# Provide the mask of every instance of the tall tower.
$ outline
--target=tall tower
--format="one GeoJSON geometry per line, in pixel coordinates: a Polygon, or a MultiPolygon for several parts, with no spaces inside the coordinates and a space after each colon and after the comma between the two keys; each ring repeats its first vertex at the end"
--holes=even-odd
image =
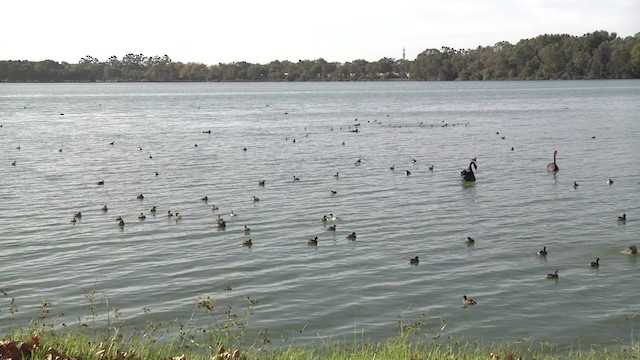
{"type": "Polygon", "coordinates": [[[406,59],[406,55],[405,48],[403,45],[402,60],[405,61],[406,59]]]}

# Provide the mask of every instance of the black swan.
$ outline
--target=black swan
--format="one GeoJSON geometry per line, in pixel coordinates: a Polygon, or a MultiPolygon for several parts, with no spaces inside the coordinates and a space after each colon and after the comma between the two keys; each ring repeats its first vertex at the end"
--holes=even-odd
{"type": "Polygon", "coordinates": [[[474,167],[477,171],[477,166],[475,162],[472,161],[469,165],[468,169],[465,169],[461,171],[462,182],[463,181],[465,181],[472,182],[476,180],[473,170],[474,167]]]}
{"type": "Polygon", "coordinates": [[[548,164],[547,169],[547,170],[551,172],[555,172],[559,171],[559,168],[556,163],[557,150],[555,150],[554,153],[553,162],[548,164]]]}

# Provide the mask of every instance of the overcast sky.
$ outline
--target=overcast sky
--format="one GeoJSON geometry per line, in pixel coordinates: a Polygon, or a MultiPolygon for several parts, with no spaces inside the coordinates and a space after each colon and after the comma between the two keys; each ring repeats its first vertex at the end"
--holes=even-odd
{"type": "Polygon", "coordinates": [[[168,55],[175,61],[213,64],[243,61],[266,64],[274,60],[312,60],[323,58],[330,62],[345,62],[357,59],[376,61],[384,57],[400,59],[405,46],[407,59],[412,60],[425,49],[445,46],[460,49],[491,45],[501,41],[513,43],[543,34],[568,34],[578,36],[600,30],[615,32],[622,38],[640,32],[640,0],[404,0],[377,1],[333,0],[316,1],[290,0],[185,0],[178,1],[116,0],[99,1],[83,0],[2,0],[0,25],[0,60],[51,60],[77,63],[82,56],[90,55],[104,61],[114,54],[119,58],[129,53],[152,55],[168,55]]]}

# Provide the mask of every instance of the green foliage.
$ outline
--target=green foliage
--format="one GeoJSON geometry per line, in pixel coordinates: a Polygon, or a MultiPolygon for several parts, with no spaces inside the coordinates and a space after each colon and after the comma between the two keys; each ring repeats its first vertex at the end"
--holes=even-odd
{"type": "Polygon", "coordinates": [[[244,61],[210,66],[200,63],[190,63],[173,62],[167,55],[148,57],[142,54],[128,54],[119,59],[115,55],[103,62],[89,55],[81,58],[78,64],[59,63],[49,60],[35,62],[29,61],[0,61],[0,82],[107,82],[136,81],[164,82],[179,81],[345,81],[407,79],[432,81],[477,80],[607,79],[640,79],[640,33],[623,39],[606,31],[597,31],[579,37],[567,35],[543,35],[530,39],[524,39],[513,45],[507,42],[500,42],[492,46],[456,50],[448,47],[437,49],[426,49],[412,61],[383,58],[375,62],[358,59],[346,63],[328,62],[321,58],[314,60],[300,60],[296,63],[276,60],[266,64],[251,64],[244,61]]]}
{"type": "MultiPolygon", "coordinates": [[[[415,314],[407,312],[397,316],[398,333],[381,342],[372,341],[357,331],[342,340],[333,340],[320,337],[309,344],[299,344],[293,338],[271,343],[267,329],[260,330],[255,340],[249,339],[249,318],[258,300],[248,297],[245,310],[238,313],[234,304],[221,298],[201,297],[197,300],[190,318],[185,322],[157,323],[150,318],[143,329],[127,326],[118,309],[110,306],[108,297],[91,290],[85,294],[87,315],[79,318],[76,326],[60,325],[54,304],[43,298],[29,329],[16,330],[0,341],[0,358],[43,359],[129,360],[150,359],[182,360],[263,359],[321,359],[336,360],[343,359],[362,360],[377,359],[400,360],[464,359],[472,360],[500,359],[505,360],[528,359],[552,360],[561,359],[577,360],[624,359],[640,359],[640,347],[634,334],[627,345],[620,344],[612,349],[596,345],[559,347],[548,342],[536,343],[524,339],[488,346],[479,341],[469,341],[442,334],[449,321],[443,319],[432,324],[433,319],[427,313],[415,314]]],[[[145,315],[150,314],[150,309],[142,308],[145,315]]],[[[304,333],[306,325],[295,332],[304,333]]]]}

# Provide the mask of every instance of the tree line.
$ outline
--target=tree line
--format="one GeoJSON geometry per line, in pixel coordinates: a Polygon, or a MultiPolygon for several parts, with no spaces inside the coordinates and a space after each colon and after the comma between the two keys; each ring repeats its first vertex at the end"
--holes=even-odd
{"type": "Polygon", "coordinates": [[[334,81],[389,80],[395,79],[437,81],[468,80],[628,79],[640,79],[640,33],[621,39],[615,32],[597,31],[579,37],[568,35],[541,35],[531,39],[524,39],[515,44],[500,42],[494,45],[460,50],[444,47],[440,49],[426,49],[413,60],[385,58],[372,62],[360,59],[345,63],[329,62],[321,58],[316,60],[302,60],[295,62],[275,60],[267,64],[255,64],[244,62],[214,64],[173,62],[169,56],[146,56],[142,54],[128,54],[119,59],[115,55],[103,62],[91,56],[85,56],[76,64],[50,60],[38,61],[14,60],[0,61],[0,82],[182,82],[227,81],[334,81]]]}

